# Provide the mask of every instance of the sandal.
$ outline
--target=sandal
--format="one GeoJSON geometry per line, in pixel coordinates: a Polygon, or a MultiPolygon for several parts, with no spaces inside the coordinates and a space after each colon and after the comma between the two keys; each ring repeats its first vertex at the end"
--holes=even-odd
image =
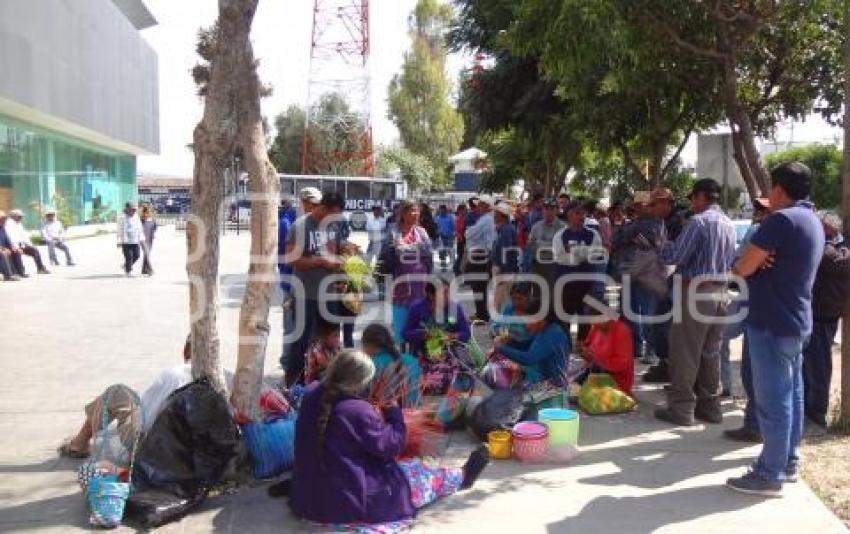
{"type": "Polygon", "coordinates": [[[88,458],[91,454],[87,451],[85,451],[72,447],[72,441],[68,440],[60,445],[58,449],[58,453],[63,456],[71,458],[80,459],[88,458]]]}

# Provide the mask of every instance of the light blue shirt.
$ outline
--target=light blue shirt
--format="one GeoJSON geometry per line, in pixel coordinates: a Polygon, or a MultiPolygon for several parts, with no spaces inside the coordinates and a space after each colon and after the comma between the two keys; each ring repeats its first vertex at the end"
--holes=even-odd
{"type": "Polygon", "coordinates": [[[474,225],[466,229],[465,238],[466,236],[466,245],[467,249],[485,249],[488,251],[492,250],[493,245],[496,238],[496,231],[495,224],[492,212],[489,212],[478,219],[474,225]]]}

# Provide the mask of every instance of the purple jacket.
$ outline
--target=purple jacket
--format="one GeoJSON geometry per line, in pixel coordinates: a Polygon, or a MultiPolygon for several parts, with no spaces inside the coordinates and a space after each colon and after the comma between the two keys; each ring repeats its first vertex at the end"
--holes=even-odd
{"type": "Polygon", "coordinates": [[[409,484],[394,460],[405,448],[406,431],[401,412],[397,409],[388,412],[385,420],[372,405],[362,399],[348,398],[338,401],[332,410],[327,429],[323,459],[317,445],[317,424],[323,387],[319,382],[307,387],[296,425],[295,446],[295,463],[290,503],[293,512],[300,518],[320,523],[345,523],[354,522],[377,523],[405,519],[414,516],[409,484]]]}
{"type": "MultiPolygon", "coordinates": [[[[410,305],[408,317],[403,330],[403,339],[410,344],[409,352],[418,356],[421,352],[426,339],[425,328],[436,325],[436,320],[430,308],[427,298],[423,298],[410,305]]],[[[469,322],[461,306],[454,302],[449,301],[442,318],[443,322],[439,325],[448,333],[457,333],[459,341],[465,343],[469,340],[471,335],[469,322]]]]}

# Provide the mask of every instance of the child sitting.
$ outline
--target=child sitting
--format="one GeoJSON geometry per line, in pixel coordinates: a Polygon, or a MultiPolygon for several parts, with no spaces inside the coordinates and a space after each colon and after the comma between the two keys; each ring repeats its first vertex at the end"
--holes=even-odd
{"type": "Polygon", "coordinates": [[[398,386],[405,394],[402,400],[403,408],[411,408],[419,406],[421,399],[421,369],[418,360],[408,353],[401,354],[394,343],[392,334],[386,326],[378,323],[374,323],[367,326],[363,331],[361,340],[363,351],[371,357],[376,369],[375,377],[372,382],[383,380],[391,387],[398,386]]]}
{"type": "Polygon", "coordinates": [[[305,383],[309,384],[314,381],[321,380],[322,376],[332,360],[336,357],[340,350],[340,344],[339,325],[332,323],[323,321],[319,321],[317,327],[317,337],[310,345],[305,355],[305,383]]]}
{"type": "Polygon", "coordinates": [[[618,385],[619,389],[631,397],[634,377],[634,359],[632,331],[627,324],[612,311],[604,312],[588,307],[592,314],[597,315],[600,322],[593,324],[583,345],[580,346],[579,353],[585,360],[590,372],[608,373],[618,385]]]}

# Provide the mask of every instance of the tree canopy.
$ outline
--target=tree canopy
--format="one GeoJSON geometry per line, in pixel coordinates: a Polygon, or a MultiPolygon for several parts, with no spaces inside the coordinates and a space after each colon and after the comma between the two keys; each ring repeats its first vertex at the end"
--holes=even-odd
{"type": "Polygon", "coordinates": [[[834,209],[839,206],[841,199],[841,184],[842,152],[837,146],[814,144],[808,146],[792,148],[787,150],[771,154],[766,157],[766,163],[769,170],[783,163],[797,161],[804,163],[811,169],[813,176],[811,198],[818,208],[829,209],[834,209]]]}
{"type": "Polygon", "coordinates": [[[449,102],[450,84],[445,73],[447,52],[444,37],[453,16],[452,7],[437,0],[419,0],[410,19],[411,49],[405,54],[401,72],[392,79],[388,88],[389,117],[397,126],[403,146],[412,153],[427,159],[435,171],[431,186],[438,189],[448,186],[448,158],[459,150],[463,134],[463,122],[461,116],[449,102]]]}

